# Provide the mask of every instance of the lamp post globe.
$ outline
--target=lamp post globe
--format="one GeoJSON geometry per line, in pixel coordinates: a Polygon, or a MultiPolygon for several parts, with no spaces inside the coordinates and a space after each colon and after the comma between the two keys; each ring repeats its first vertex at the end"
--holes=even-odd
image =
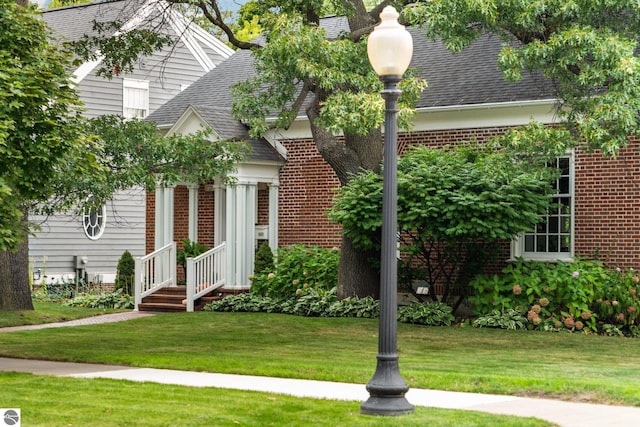
{"type": "Polygon", "coordinates": [[[393,7],[387,5],[380,15],[381,22],[369,36],[367,50],[370,62],[384,85],[382,95],[385,100],[383,203],[379,333],[377,363],[375,374],[366,386],[370,396],[361,406],[361,413],[370,415],[393,416],[414,412],[414,406],[406,400],[405,395],[409,388],[399,372],[397,348],[397,260],[396,256],[397,240],[397,122],[398,100],[401,92],[397,87],[411,60],[413,45],[411,36],[397,20],[399,15],[393,7]]]}

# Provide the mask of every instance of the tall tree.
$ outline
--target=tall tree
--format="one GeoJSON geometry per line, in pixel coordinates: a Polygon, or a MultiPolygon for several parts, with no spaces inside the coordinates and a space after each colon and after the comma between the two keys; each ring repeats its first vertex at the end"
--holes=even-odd
{"type": "Polygon", "coordinates": [[[158,184],[170,184],[179,181],[202,183],[226,176],[236,162],[244,158],[246,145],[233,141],[212,141],[207,130],[190,135],[161,137],[153,124],[135,120],[126,121],[119,116],[106,116],[88,120],[83,118],[78,108],[80,101],[70,82],[71,57],[49,42],[51,37],[35,6],[27,7],[18,6],[11,0],[0,0],[0,152],[0,310],[33,309],[28,272],[28,212],[50,213],[80,208],[79,202],[90,196],[99,203],[108,200],[117,191],[140,185],[153,189],[158,184]]]}
{"type": "Polygon", "coordinates": [[[28,229],[27,212],[31,203],[45,200],[51,196],[51,182],[61,166],[61,160],[68,151],[80,152],[84,141],[78,137],[79,115],[77,108],[79,101],[74,90],[70,87],[66,67],[70,62],[69,56],[50,43],[46,24],[39,18],[36,6],[28,6],[27,1],[0,0],[0,122],[0,220],[0,309],[32,309],[28,277],[28,249],[26,239],[28,229]]]}
{"type": "MultiPolygon", "coordinates": [[[[640,31],[640,6],[626,0],[552,0],[506,1],[501,0],[397,1],[384,0],[373,4],[359,0],[253,0],[248,8],[251,16],[257,15],[264,30],[262,39],[254,42],[239,39],[231,25],[226,24],[218,0],[167,0],[172,5],[188,4],[196,7],[205,18],[222,30],[236,48],[253,50],[260,77],[237,88],[235,109],[257,134],[267,130],[266,117],[280,111],[276,126],[286,126],[303,109],[310,121],[312,133],[318,149],[343,184],[349,181],[351,174],[361,169],[377,170],[382,156],[382,141],[379,129],[383,118],[383,103],[378,93],[380,85],[368,64],[364,44],[385,5],[393,4],[401,11],[403,23],[423,27],[428,38],[440,38],[453,50],[464,49],[483,33],[492,33],[504,38],[504,48],[498,60],[507,79],[516,80],[525,72],[538,70],[557,85],[558,114],[565,122],[557,127],[542,127],[536,124],[512,132],[501,141],[507,145],[529,146],[534,153],[544,149],[560,151],[580,143],[612,155],[628,141],[628,134],[637,133],[640,107],[640,71],[635,52],[640,31]],[[329,12],[345,16],[348,24],[344,32],[328,37],[319,25],[320,17],[329,12]]],[[[344,236],[340,269],[340,295],[376,295],[378,278],[368,259],[372,255],[355,250],[348,238],[344,236]]],[[[404,114],[424,85],[418,80],[406,79],[404,83],[404,114]]]]}
{"type": "MultiPolygon", "coordinates": [[[[314,141],[319,152],[336,173],[341,185],[345,185],[359,170],[379,170],[382,158],[383,142],[380,128],[383,118],[383,102],[379,95],[381,84],[368,62],[364,36],[371,31],[379,12],[367,12],[361,0],[326,3],[321,1],[295,2],[253,1],[250,13],[260,16],[260,24],[263,29],[264,42],[235,42],[235,47],[253,50],[258,77],[234,88],[237,97],[233,107],[237,117],[249,123],[253,135],[260,135],[270,128],[265,119],[278,111],[277,127],[287,127],[302,110],[309,120],[314,141]],[[331,11],[346,15],[348,32],[328,37],[325,29],[320,26],[320,17],[331,11]]],[[[355,247],[350,237],[343,234],[342,241],[338,292],[341,297],[354,296],[379,295],[379,272],[371,260],[380,257],[376,251],[364,251],[355,247]]],[[[408,125],[408,108],[424,86],[419,79],[408,78],[403,84],[402,113],[403,124],[408,125]]],[[[218,25],[223,24],[217,16],[216,1],[200,1],[197,6],[218,25]]],[[[232,34],[228,39],[233,42],[235,38],[232,34]]]]}

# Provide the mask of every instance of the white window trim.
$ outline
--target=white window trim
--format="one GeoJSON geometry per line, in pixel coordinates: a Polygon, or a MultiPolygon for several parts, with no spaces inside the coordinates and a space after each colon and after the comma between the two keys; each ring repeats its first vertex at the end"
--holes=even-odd
{"type": "Polygon", "coordinates": [[[569,193],[571,200],[570,207],[571,211],[570,240],[570,247],[569,252],[539,253],[524,252],[524,233],[520,234],[513,239],[511,243],[511,260],[518,258],[522,258],[526,260],[537,261],[573,261],[574,257],[575,235],[575,152],[572,150],[563,156],[558,157],[569,157],[569,193]]]}
{"type": "Polygon", "coordinates": [[[86,220],[88,207],[84,207],[82,218],[82,225],[85,236],[91,240],[95,241],[101,238],[106,228],[107,224],[107,219],[106,204],[104,204],[99,208],[101,211],[102,221],[102,225],[98,228],[98,233],[94,235],[89,235],[87,228],[87,224],[86,220]]]}
{"type": "Polygon", "coordinates": [[[122,113],[123,117],[127,118],[131,118],[133,117],[127,114],[128,105],[127,104],[127,89],[142,89],[146,90],[146,97],[144,105],[145,115],[142,117],[146,117],[149,113],[149,82],[145,80],[123,79],[122,102],[122,113]]]}

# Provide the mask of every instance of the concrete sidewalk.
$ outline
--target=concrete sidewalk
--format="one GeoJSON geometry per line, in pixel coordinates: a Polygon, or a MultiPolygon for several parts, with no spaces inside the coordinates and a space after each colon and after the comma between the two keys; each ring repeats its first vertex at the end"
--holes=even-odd
{"type": "MultiPolygon", "coordinates": [[[[102,378],[201,387],[211,387],[276,393],[308,398],[318,398],[364,402],[369,396],[364,385],[318,381],[182,371],[94,364],[57,362],[7,358],[0,357],[0,371],[9,371],[81,378],[102,378]]],[[[416,389],[411,389],[406,396],[411,403],[418,406],[477,411],[543,419],[563,427],[640,427],[640,408],[580,403],[509,396],[416,389]]],[[[126,312],[51,324],[0,328],[0,332],[74,326],[121,321],[152,315],[152,313],[126,312]]]]}
{"type": "MultiPolygon", "coordinates": [[[[290,395],[299,397],[343,400],[364,402],[369,396],[364,385],[332,382],[195,372],[92,364],[58,362],[5,358],[0,358],[0,371],[9,371],[80,378],[102,378],[198,387],[209,387],[257,391],[290,395]]],[[[589,404],[509,396],[416,389],[411,389],[406,396],[411,403],[418,406],[477,411],[500,414],[543,419],[564,427],[634,427],[640,425],[640,408],[589,404]]]]}

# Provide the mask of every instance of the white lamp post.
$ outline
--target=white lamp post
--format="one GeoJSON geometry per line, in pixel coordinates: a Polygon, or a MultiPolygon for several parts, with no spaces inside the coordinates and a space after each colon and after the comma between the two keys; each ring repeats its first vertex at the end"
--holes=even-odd
{"type": "Polygon", "coordinates": [[[399,15],[393,7],[387,5],[380,15],[381,22],[369,36],[367,49],[370,62],[384,84],[382,95],[385,99],[384,165],[381,270],[379,340],[376,373],[366,386],[370,395],[369,399],[361,405],[361,413],[373,415],[400,415],[413,412],[415,407],[406,400],[405,395],[409,388],[399,372],[397,349],[397,261],[396,257],[397,237],[397,121],[398,99],[401,92],[397,87],[411,60],[413,48],[412,37],[397,20],[399,15]]]}

